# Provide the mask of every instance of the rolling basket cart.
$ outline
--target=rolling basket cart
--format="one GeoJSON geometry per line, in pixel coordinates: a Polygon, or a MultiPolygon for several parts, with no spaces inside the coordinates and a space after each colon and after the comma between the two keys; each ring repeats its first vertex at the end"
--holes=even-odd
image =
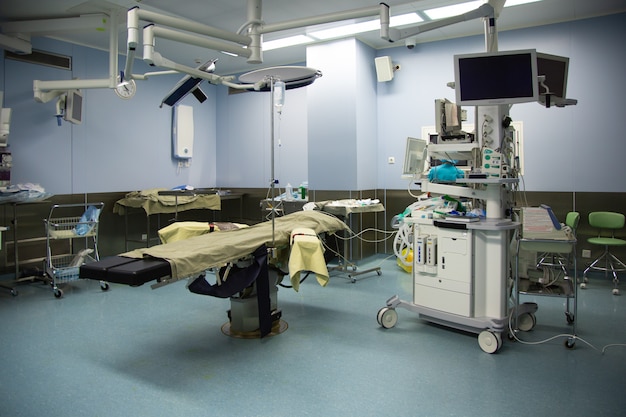
{"type": "MultiPolygon", "coordinates": [[[[44,220],[46,235],[46,260],[45,273],[49,280],[56,298],[63,298],[63,292],[57,285],[79,279],[79,269],[82,264],[99,260],[98,245],[98,228],[99,224],[98,217],[105,203],[97,203],[65,204],[56,204],[51,207],[48,218],[44,220]],[[60,245],[63,253],[58,253],[60,245]]],[[[101,281],[100,286],[103,291],[109,290],[108,282],[101,281]]]]}

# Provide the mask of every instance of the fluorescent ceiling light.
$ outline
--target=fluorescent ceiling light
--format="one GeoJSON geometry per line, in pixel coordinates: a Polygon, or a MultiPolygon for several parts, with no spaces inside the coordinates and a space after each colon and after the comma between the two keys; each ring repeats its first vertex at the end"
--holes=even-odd
{"type": "MultiPolygon", "coordinates": [[[[308,34],[317,39],[323,40],[342,37],[370,31],[378,30],[380,27],[380,19],[368,21],[354,24],[346,25],[334,28],[312,32],[308,34]]],[[[424,21],[415,12],[402,15],[394,16],[390,18],[390,27],[407,25],[424,21]]]]}
{"type": "MultiPolygon", "coordinates": [[[[263,42],[263,51],[310,43],[320,40],[325,40],[344,37],[370,31],[378,30],[380,26],[379,18],[374,20],[340,26],[333,28],[311,32],[307,35],[299,35],[263,42]]],[[[486,2],[486,0],[476,0],[457,4],[423,11],[429,19],[434,20],[460,15],[476,9],[486,2]]],[[[390,26],[393,27],[409,25],[424,21],[417,13],[408,13],[402,15],[392,16],[390,19],[390,26]]],[[[509,7],[529,3],[537,2],[542,0],[507,0],[504,7],[509,7]]]]}
{"type": "Polygon", "coordinates": [[[505,7],[517,6],[519,5],[541,1],[542,0],[507,0],[504,6],[505,7]]]}
{"type": "MultiPolygon", "coordinates": [[[[424,12],[430,19],[435,20],[460,15],[476,9],[488,1],[479,0],[467,2],[426,10],[424,12]]],[[[518,6],[523,4],[537,2],[542,0],[507,0],[504,5],[504,7],[518,6]]]]}
{"type": "Polygon", "coordinates": [[[460,15],[476,9],[482,5],[485,1],[480,0],[451,5],[427,10],[423,11],[430,19],[435,20],[460,15]]]}
{"type": "Polygon", "coordinates": [[[262,47],[263,51],[268,51],[273,49],[277,49],[291,46],[300,45],[313,42],[316,40],[304,35],[297,35],[295,36],[263,42],[263,46],[262,47]]]}

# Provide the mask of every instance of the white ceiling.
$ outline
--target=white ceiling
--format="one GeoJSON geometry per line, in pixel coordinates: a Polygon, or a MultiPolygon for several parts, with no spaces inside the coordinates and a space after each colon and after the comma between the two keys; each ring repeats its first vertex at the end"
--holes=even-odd
{"type": "MultiPolygon", "coordinates": [[[[0,29],[3,22],[55,19],[94,13],[118,13],[121,23],[119,27],[121,53],[125,53],[126,35],[126,12],[129,8],[137,6],[143,9],[193,20],[203,24],[236,33],[247,20],[247,0],[31,0],[5,0],[0,3],[0,29]]],[[[535,3],[504,8],[497,22],[499,31],[542,25],[618,13],[626,12],[626,0],[544,0],[535,3]]],[[[219,58],[216,73],[223,75],[254,70],[258,68],[305,62],[305,46],[297,46],[264,52],[262,65],[247,64],[245,58],[229,57],[219,52],[166,40],[157,39],[157,50],[167,58],[188,66],[193,66],[212,58],[219,58]]],[[[262,16],[264,23],[269,24],[378,5],[378,1],[352,0],[270,0],[262,3],[262,16]]],[[[483,34],[483,23],[479,20],[472,20],[421,34],[416,39],[418,43],[464,36],[483,34]]],[[[108,49],[109,38],[108,33],[94,29],[77,33],[60,31],[48,36],[74,43],[104,50],[108,49]]],[[[463,0],[385,0],[391,8],[391,16],[467,1],[463,0]]],[[[380,39],[378,31],[357,35],[360,40],[376,49],[396,46],[380,39]]],[[[264,35],[265,40],[283,37],[286,32],[264,35]]],[[[290,30],[287,34],[296,34],[298,30],[290,30]]]]}

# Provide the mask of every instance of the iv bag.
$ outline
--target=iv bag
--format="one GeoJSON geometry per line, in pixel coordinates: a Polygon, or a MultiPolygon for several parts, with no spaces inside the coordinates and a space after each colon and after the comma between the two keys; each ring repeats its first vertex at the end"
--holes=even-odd
{"type": "Polygon", "coordinates": [[[274,83],[274,104],[276,108],[279,112],[281,111],[284,104],[285,87],[285,83],[284,82],[279,80],[274,83]]]}

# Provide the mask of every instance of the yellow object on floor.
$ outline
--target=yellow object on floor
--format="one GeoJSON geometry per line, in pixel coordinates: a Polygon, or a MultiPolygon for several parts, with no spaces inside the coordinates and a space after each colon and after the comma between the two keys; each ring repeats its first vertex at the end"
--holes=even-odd
{"type": "Polygon", "coordinates": [[[300,278],[302,271],[310,271],[316,274],[317,281],[322,286],[327,286],[329,279],[329,275],[324,256],[324,250],[322,244],[314,230],[306,228],[296,228],[291,233],[291,251],[288,265],[292,286],[295,291],[299,290],[300,278]]]}
{"type": "Polygon", "coordinates": [[[406,271],[407,273],[411,273],[412,271],[413,259],[413,250],[409,249],[403,249],[402,252],[402,256],[406,256],[405,261],[405,262],[409,264],[407,266],[400,258],[396,258],[396,261],[399,267],[406,271]],[[407,250],[409,251],[408,256],[407,254],[407,250]]]}

